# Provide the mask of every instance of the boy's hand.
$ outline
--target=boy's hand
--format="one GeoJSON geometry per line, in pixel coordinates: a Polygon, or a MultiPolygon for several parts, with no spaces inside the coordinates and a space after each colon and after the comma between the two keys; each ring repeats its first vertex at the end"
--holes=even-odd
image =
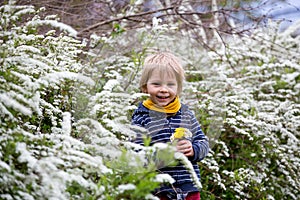
{"type": "Polygon", "coordinates": [[[176,144],[176,147],[177,151],[183,153],[185,156],[190,157],[194,156],[194,153],[191,141],[184,139],[183,140],[179,140],[176,144]]]}

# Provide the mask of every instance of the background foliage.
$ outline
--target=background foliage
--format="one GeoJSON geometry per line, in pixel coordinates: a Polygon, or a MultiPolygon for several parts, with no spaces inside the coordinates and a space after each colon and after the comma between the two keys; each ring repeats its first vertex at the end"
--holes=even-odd
{"type": "Polygon", "coordinates": [[[209,47],[199,44],[199,37],[187,37],[192,33],[180,26],[180,22],[166,21],[154,17],[149,25],[136,27],[133,31],[122,28],[122,24],[115,23],[113,31],[105,35],[92,34],[86,39],[74,37],[77,32],[73,27],[60,23],[56,16],[44,16],[45,9],[37,9],[31,6],[18,6],[11,2],[1,6],[0,59],[1,66],[0,79],[0,108],[1,112],[0,131],[0,199],[155,199],[150,193],[161,181],[169,180],[168,177],[157,176],[154,163],[150,160],[145,169],[144,157],[154,152],[156,147],[141,147],[128,142],[134,135],[134,127],[130,127],[130,117],[137,104],[145,96],[139,93],[138,80],[143,60],[147,54],[155,50],[170,50],[180,56],[186,69],[187,79],[181,100],[193,109],[210,141],[211,147],[210,154],[200,163],[203,188],[201,192],[202,199],[299,199],[300,182],[299,177],[300,90],[299,39],[294,33],[300,25],[296,24],[280,34],[277,25],[270,22],[268,29],[259,28],[246,35],[234,34],[221,36],[215,28],[208,37],[206,32],[197,31],[202,38],[209,38],[209,47]],[[144,149],[138,153],[132,149],[144,149]]]}

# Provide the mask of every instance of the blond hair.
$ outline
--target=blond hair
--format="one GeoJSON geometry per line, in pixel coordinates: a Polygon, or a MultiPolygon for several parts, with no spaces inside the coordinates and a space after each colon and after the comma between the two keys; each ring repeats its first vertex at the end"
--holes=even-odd
{"type": "Polygon", "coordinates": [[[151,77],[154,70],[158,70],[160,74],[162,74],[166,73],[169,75],[175,75],[178,87],[177,92],[178,96],[182,91],[182,89],[184,77],[184,70],[181,64],[181,63],[180,59],[171,53],[167,52],[159,52],[146,57],[146,58],[144,62],[144,66],[141,77],[140,82],[140,88],[143,92],[144,91],[147,85],[147,83],[150,77],[151,77]]]}

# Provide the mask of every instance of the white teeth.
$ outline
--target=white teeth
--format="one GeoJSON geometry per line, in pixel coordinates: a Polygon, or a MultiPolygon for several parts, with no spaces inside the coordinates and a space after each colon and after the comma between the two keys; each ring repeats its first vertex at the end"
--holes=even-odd
{"type": "Polygon", "coordinates": [[[169,97],[157,96],[158,98],[165,99],[169,97]]]}

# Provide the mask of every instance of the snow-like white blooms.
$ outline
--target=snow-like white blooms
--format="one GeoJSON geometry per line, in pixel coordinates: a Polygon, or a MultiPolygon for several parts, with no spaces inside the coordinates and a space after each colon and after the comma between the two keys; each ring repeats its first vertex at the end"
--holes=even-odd
{"type": "Polygon", "coordinates": [[[158,182],[164,183],[165,182],[173,184],[175,181],[169,174],[157,174],[155,177],[155,181],[158,182]]]}
{"type": "MultiPolygon", "coordinates": [[[[199,38],[195,38],[195,32],[177,29],[181,26],[174,21],[168,25],[168,20],[156,17],[152,18],[152,26],[147,25],[133,32],[126,31],[116,37],[91,35],[91,49],[87,53],[80,49],[87,43],[71,38],[77,34],[73,28],[56,21],[56,16],[41,17],[32,6],[15,6],[13,1],[9,1],[8,5],[1,6],[0,33],[0,48],[2,68],[0,79],[0,169],[1,173],[0,182],[6,183],[1,189],[0,199],[57,199],[84,198],[83,194],[103,199],[109,190],[120,192],[135,190],[136,186],[129,182],[122,182],[116,186],[109,183],[99,184],[99,177],[109,174],[119,176],[127,170],[134,171],[149,164],[148,156],[157,150],[170,150],[171,146],[161,143],[148,147],[130,143],[137,133],[149,134],[144,128],[130,126],[130,117],[138,102],[148,96],[139,92],[139,85],[138,81],[145,52],[151,52],[155,46],[161,49],[170,49],[182,57],[188,77],[185,83],[181,102],[187,103],[194,112],[210,141],[211,149],[206,158],[199,163],[206,181],[219,194],[213,194],[217,198],[223,198],[224,191],[238,199],[253,199],[257,193],[266,199],[299,199],[299,140],[300,114],[299,97],[300,86],[299,79],[300,71],[299,58],[299,37],[295,35],[300,23],[296,23],[285,31],[278,33],[273,23],[268,30],[257,29],[247,36],[221,38],[225,40],[218,44],[221,35],[212,35],[209,40],[203,28],[197,30],[203,42],[210,50],[198,48],[199,38]],[[51,30],[45,34],[32,33],[31,28],[47,25],[70,35],[62,34],[56,37],[56,30],[51,30]],[[79,53],[84,53],[90,62],[80,62],[79,53]],[[15,24],[24,14],[29,22],[15,24]],[[76,193],[79,186],[83,190],[82,194],[76,193]],[[231,44],[225,47],[228,38],[231,44]],[[7,191],[15,191],[14,195],[7,191]]],[[[183,154],[175,153],[175,157],[185,164],[198,188],[202,187],[197,177],[190,162],[183,154]]],[[[166,174],[158,174],[152,181],[174,183],[174,179],[166,174]]],[[[125,14],[134,14],[143,1],[135,1],[125,14]]],[[[179,6],[179,12],[189,12],[195,9],[186,1],[186,6],[179,6]]],[[[150,193],[143,199],[158,199],[150,193]]],[[[203,24],[197,14],[190,17],[203,24]]],[[[216,13],[215,28],[220,25],[216,13]]],[[[213,9],[217,11],[217,3],[213,0],[213,9]]]]}
{"type": "Polygon", "coordinates": [[[115,189],[117,189],[119,193],[123,193],[124,191],[131,190],[135,190],[136,188],[137,187],[133,184],[123,184],[125,185],[120,185],[115,189]]]}
{"type": "Polygon", "coordinates": [[[64,112],[63,115],[62,126],[62,130],[63,134],[68,135],[72,134],[71,133],[72,126],[71,123],[71,113],[67,112],[64,112]]]}
{"type": "Polygon", "coordinates": [[[27,26],[34,26],[49,25],[53,27],[58,28],[62,31],[66,31],[71,36],[76,37],[77,35],[77,31],[73,28],[70,26],[63,23],[59,22],[55,20],[36,20],[34,21],[29,21],[27,24],[27,26]]]}
{"type": "Polygon", "coordinates": [[[154,28],[158,27],[159,25],[160,22],[161,24],[162,20],[160,18],[154,17],[152,19],[152,24],[154,28]]]}
{"type": "Polygon", "coordinates": [[[189,172],[194,183],[199,190],[203,189],[202,188],[202,185],[195,172],[193,167],[191,163],[185,155],[179,152],[175,152],[174,156],[176,160],[177,159],[180,160],[184,165],[189,172]]]}

